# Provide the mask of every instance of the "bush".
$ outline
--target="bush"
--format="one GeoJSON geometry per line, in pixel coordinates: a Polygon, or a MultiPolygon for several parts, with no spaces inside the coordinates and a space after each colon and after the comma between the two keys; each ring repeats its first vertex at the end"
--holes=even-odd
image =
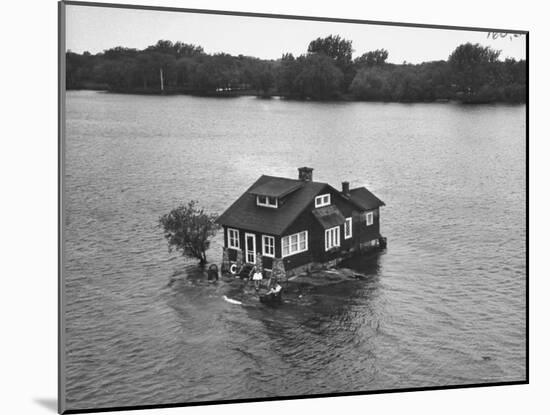
{"type": "Polygon", "coordinates": [[[199,208],[196,201],[191,201],[186,205],[182,204],[168,213],[159,218],[159,225],[163,228],[164,235],[168,242],[169,251],[175,250],[179,251],[185,256],[199,259],[202,267],[206,262],[206,252],[210,245],[209,238],[215,235],[220,226],[215,223],[217,215],[204,213],[204,209],[199,208]]]}

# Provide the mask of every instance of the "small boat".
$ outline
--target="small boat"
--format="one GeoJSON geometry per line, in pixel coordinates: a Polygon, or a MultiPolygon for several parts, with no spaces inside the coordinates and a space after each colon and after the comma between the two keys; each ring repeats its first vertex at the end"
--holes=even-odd
{"type": "Polygon", "coordinates": [[[263,294],[262,293],[259,297],[261,303],[270,304],[278,304],[282,303],[282,290],[277,291],[279,292],[270,292],[263,294]]]}

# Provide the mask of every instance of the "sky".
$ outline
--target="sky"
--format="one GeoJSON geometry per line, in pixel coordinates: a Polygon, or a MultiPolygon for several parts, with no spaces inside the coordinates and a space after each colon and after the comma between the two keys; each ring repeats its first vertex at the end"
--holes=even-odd
{"type": "Polygon", "coordinates": [[[409,27],[292,20],[161,11],[139,10],[67,5],[66,14],[66,48],[77,53],[88,51],[93,54],[117,46],[141,49],[156,43],[160,39],[189,43],[202,46],[207,54],[223,52],[235,55],[239,54],[267,59],[279,59],[283,53],[291,52],[296,56],[305,53],[310,40],[334,34],[352,41],[354,58],[372,50],[383,48],[389,51],[388,62],[397,63],[407,62],[416,63],[437,60],[445,60],[458,45],[468,42],[481,44],[501,51],[501,58],[525,59],[526,49],[525,35],[492,38],[487,32],[416,28],[409,27]]]}

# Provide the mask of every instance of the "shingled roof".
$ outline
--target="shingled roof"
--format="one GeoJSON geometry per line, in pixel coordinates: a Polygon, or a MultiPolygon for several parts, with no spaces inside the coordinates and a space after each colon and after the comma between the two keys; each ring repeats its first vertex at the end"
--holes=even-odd
{"type": "MultiPolygon", "coordinates": [[[[262,232],[268,234],[281,235],[297,218],[308,206],[318,194],[326,188],[336,190],[326,183],[285,178],[263,175],[249,188],[217,219],[217,223],[226,226],[257,232],[262,232]],[[256,195],[284,198],[284,203],[280,203],[278,208],[269,208],[257,206],[256,201],[256,195]]],[[[385,204],[365,188],[361,187],[351,190],[349,196],[339,193],[362,210],[371,210],[385,204]]],[[[313,213],[317,220],[325,227],[330,225],[334,226],[343,223],[343,216],[337,209],[329,207],[316,209],[313,213]]]]}
{"type": "Polygon", "coordinates": [[[385,206],[385,203],[378,198],[364,187],[358,187],[360,188],[350,189],[350,200],[360,207],[366,210],[371,210],[377,208],[381,206],[385,206]]]}
{"type": "Polygon", "coordinates": [[[323,207],[315,209],[312,212],[313,215],[325,230],[336,226],[342,225],[345,221],[345,218],[339,209],[334,205],[323,207]]]}
{"type": "Polygon", "coordinates": [[[240,197],[217,219],[217,223],[227,226],[239,228],[257,232],[263,232],[271,234],[280,235],[284,232],[322,189],[330,185],[326,183],[297,180],[271,176],[263,175],[240,197]],[[281,189],[287,189],[299,185],[299,191],[294,191],[287,195],[283,204],[275,209],[256,206],[256,191],[268,188],[281,189]]]}
{"type": "Polygon", "coordinates": [[[294,180],[283,178],[275,177],[270,180],[266,182],[252,188],[249,193],[256,195],[262,196],[279,197],[283,197],[289,194],[303,186],[304,182],[299,180],[294,180]]]}

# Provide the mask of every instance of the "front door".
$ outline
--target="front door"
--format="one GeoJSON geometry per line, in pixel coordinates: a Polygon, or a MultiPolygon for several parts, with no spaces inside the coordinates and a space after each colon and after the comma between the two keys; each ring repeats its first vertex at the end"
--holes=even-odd
{"type": "Polygon", "coordinates": [[[245,233],[245,259],[247,263],[255,264],[256,260],[256,238],[255,234],[247,233],[245,233]]]}

